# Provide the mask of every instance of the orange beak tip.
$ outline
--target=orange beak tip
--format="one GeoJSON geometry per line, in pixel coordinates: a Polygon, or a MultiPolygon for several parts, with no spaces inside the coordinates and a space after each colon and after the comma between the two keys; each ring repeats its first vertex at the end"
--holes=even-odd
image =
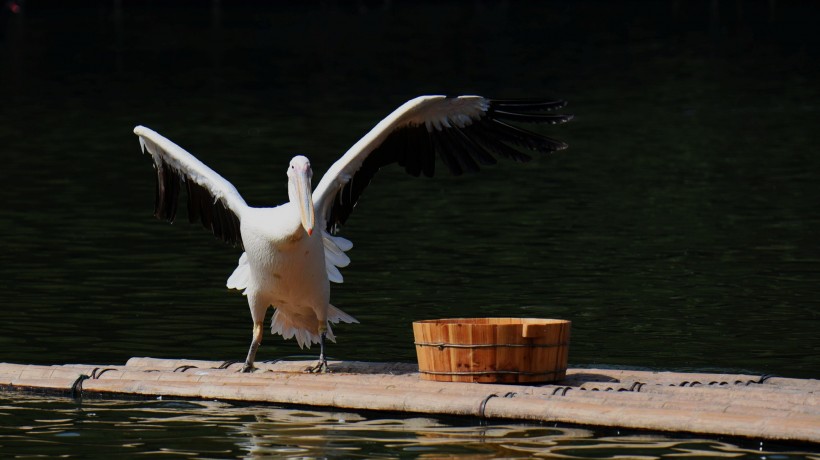
{"type": "Polygon", "coordinates": [[[312,236],[313,230],[314,229],[309,229],[307,232],[309,236],[312,236]]]}

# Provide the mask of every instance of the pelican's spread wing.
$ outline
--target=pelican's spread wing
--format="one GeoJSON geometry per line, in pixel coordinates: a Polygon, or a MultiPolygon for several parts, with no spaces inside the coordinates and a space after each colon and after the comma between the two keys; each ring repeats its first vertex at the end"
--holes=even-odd
{"type": "Polygon", "coordinates": [[[346,221],[363,191],[380,168],[392,163],[398,163],[414,176],[433,176],[436,153],[452,174],[458,175],[466,171],[477,171],[480,165],[495,164],[495,155],[518,161],[527,161],[532,158],[521,149],[546,153],[567,148],[565,143],[521,128],[510,123],[564,123],[573,117],[549,112],[567,105],[564,101],[528,99],[520,100],[497,100],[474,96],[447,97],[443,96],[421,96],[405,103],[378,124],[331,166],[314,191],[314,204],[317,213],[327,220],[327,231],[332,231],[346,221]]]}
{"type": "Polygon", "coordinates": [[[133,131],[138,135],[142,151],[150,153],[153,159],[157,173],[155,217],[173,222],[177,212],[180,189],[186,187],[188,199],[187,204],[189,222],[199,221],[217,237],[231,244],[242,244],[240,231],[239,214],[248,206],[233,185],[179,146],[149,128],[138,126],[133,131]]]}

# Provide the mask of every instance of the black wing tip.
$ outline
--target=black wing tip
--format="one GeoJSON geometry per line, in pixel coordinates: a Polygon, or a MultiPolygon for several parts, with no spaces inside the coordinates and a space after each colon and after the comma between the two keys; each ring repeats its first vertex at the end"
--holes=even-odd
{"type": "Polygon", "coordinates": [[[500,99],[488,98],[490,108],[507,109],[512,109],[520,111],[533,112],[539,112],[551,111],[564,108],[569,104],[567,100],[556,98],[510,98],[500,99]]]}
{"type": "Polygon", "coordinates": [[[165,163],[155,164],[157,175],[157,180],[154,215],[155,218],[173,223],[176,219],[181,190],[185,189],[187,196],[188,221],[192,223],[199,221],[204,227],[212,232],[215,237],[233,246],[244,247],[241,237],[239,218],[219,200],[214,201],[213,196],[202,186],[194,182],[182,172],[165,163]]]}
{"type": "Polygon", "coordinates": [[[556,143],[553,151],[559,151],[567,149],[570,145],[565,142],[553,139],[554,142],[556,143]]]}
{"type": "Polygon", "coordinates": [[[172,223],[175,219],[177,212],[180,187],[182,180],[178,172],[165,163],[155,163],[156,177],[155,201],[154,216],[158,219],[168,221],[172,223]]]}
{"type": "Polygon", "coordinates": [[[492,118],[503,119],[516,122],[529,123],[548,124],[553,125],[565,123],[573,119],[573,115],[552,113],[567,106],[568,102],[562,99],[528,98],[521,98],[519,99],[488,99],[489,103],[486,115],[492,118]]]}
{"type": "Polygon", "coordinates": [[[496,110],[488,111],[488,115],[492,118],[501,119],[517,122],[555,125],[565,123],[569,121],[574,117],[573,115],[559,114],[531,113],[526,113],[522,111],[496,110]]]}

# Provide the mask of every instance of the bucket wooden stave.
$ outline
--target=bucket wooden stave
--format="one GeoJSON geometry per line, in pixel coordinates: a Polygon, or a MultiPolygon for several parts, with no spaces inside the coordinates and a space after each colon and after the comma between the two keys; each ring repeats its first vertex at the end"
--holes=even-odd
{"type": "Polygon", "coordinates": [[[520,383],[549,382],[563,379],[566,373],[570,333],[570,321],[557,319],[521,318],[456,318],[419,321],[412,323],[421,378],[426,380],[491,383],[520,383]]]}

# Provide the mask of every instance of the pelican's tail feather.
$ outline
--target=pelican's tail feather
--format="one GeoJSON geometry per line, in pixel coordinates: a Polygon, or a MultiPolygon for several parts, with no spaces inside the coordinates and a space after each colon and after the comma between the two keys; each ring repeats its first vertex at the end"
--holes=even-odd
{"type": "Polygon", "coordinates": [[[327,317],[329,322],[336,324],[340,322],[349,323],[359,323],[359,321],[350,315],[344,312],[333,305],[329,303],[327,317]]]}
{"type": "Polygon", "coordinates": [[[332,330],[331,323],[336,324],[340,322],[349,323],[359,323],[359,321],[350,315],[344,312],[331,304],[328,304],[328,316],[326,334],[326,338],[334,342],[335,344],[335,336],[332,330]]]}
{"type": "Polygon", "coordinates": [[[247,259],[247,253],[243,252],[239,259],[237,267],[228,279],[226,284],[229,289],[245,290],[248,286],[250,275],[250,266],[247,259]]]}
{"type": "Polygon", "coordinates": [[[295,324],[290,316],[282,313],[282,310],[276,309],[271,321],[271,332],[274,334],[281,334],[284,339],[295,338],[300,348],[310,348],[312,343],[319,343],[319,335],[309,331],[304,327],[295,324]]]}
{"type": "MultiPolygon", "coordinates": [[[[300,348],[310,348],[312,344],[320,342],[320,334],[312,332],[307,328],[302,325],[297,325],[290,316],[279,309],[276,309],[271,321],[271,332],[274,334],[281,334],[284,339],[295,338],[300,348]]],[[[351,323],[358,323],[358,320],[332,305],[328,305],[328,313],[326,327],[326,338],[335,342],[335,336],[331,327],[331,323],[336,324],[340,322],[351,323]]]]}

